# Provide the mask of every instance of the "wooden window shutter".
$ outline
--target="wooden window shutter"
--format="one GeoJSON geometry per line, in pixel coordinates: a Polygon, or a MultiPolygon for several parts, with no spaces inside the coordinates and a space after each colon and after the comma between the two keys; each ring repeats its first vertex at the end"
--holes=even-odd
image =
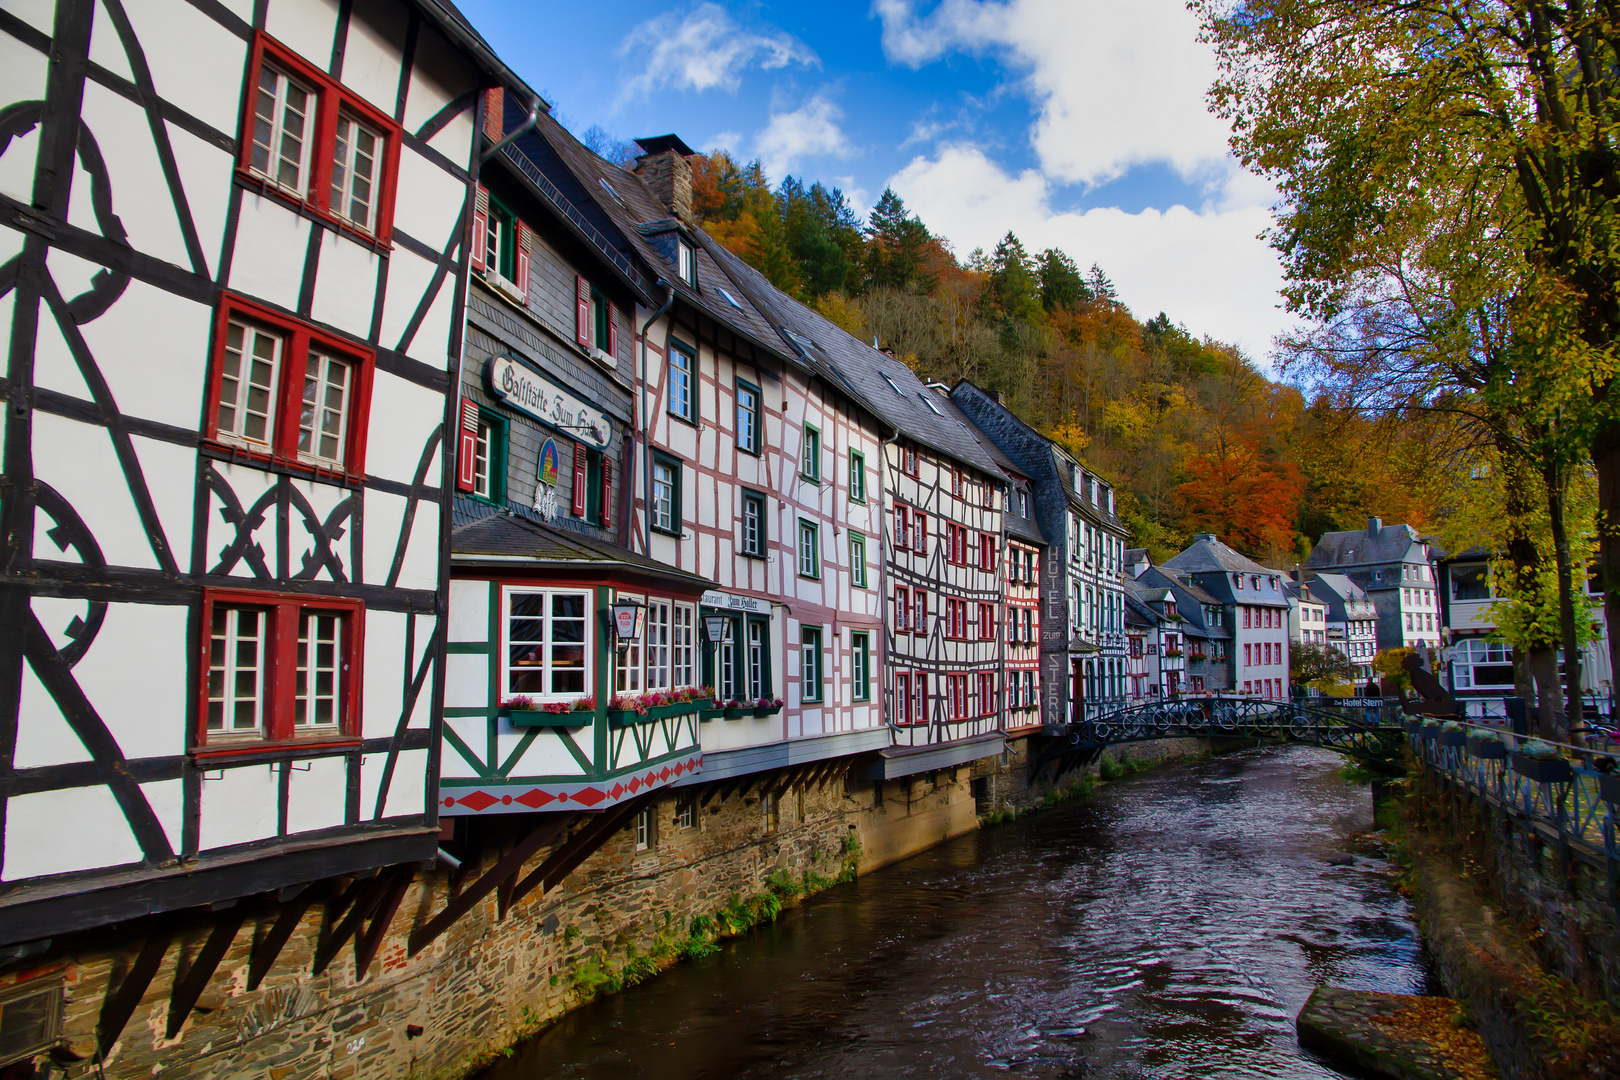
{"type": "Polygon", "coordinates": [[[600,524],[606,525],[612,520],[611,505],[612,474],[613,470],[612,463],[604,456],[601,468],[600,498],[599,502],[600,524]]]}
{"type": "Polygon", "coordinates": [[[591,322],[591,292],[589,282],[581,276],[576,276],[576,340],[579,345],[588,349],[591,347],[593,338],[591,322]]]}
{"type": "Polygon", "coordinates": [[[485,250],[488,221],[488,197],[486,189],[479,185],[475,193],[471,243],[469,253],[472,268],[479,271],[485,270],[485,250]]]}
{"type": "Polygon", "coordinates": [[[530,230],[520,221],[516,221],[514,230],[515,258],[515,284],[522,295],[527,299],[528,293],[529,258],[528,245],[530,230]]]}
{"type": "Polygon", "coordinates": [[[458,490],[466,492],[474,491],[478,421],[478,406],[473,400],[465,397],[461,399],[461,414],[458,444],[456,485],[458,490]]]}
{"type": "Polygon", "coordinates": [[[583,517],[586,510],[587,472],[587,452],[583,444],[575,443],[572,488],[572,514],[577,517],[583,517]]]}
{"type": "Polygon", "coordinates": [[[608,353],[616,360],[618,356],[619,346],[618,311],[615,305],[608,304],[608,353]]]}

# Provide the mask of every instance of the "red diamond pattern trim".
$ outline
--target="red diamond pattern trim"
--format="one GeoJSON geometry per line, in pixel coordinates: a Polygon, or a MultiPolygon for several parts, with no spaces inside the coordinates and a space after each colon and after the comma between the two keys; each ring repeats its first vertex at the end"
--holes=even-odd
{"type": "Polygon", "coordinates": [[[573,800],[588,807],[594,806],[608,797],[606,793],[596,787],[592,787],[573,794],[573,800]]]}
{"type": "Polygon", "coordinates": [[[497,798],[479,789],[470,795],[462,797],[459,801],[462,805],[467,807],[479,813],[500,801],[497,798]]]}
{"type": "Polygon", "coordinates": [[[539,788],[534,788],[514,800],[533,809],[537,809],[557,799],[557,797],[539,788]]]}

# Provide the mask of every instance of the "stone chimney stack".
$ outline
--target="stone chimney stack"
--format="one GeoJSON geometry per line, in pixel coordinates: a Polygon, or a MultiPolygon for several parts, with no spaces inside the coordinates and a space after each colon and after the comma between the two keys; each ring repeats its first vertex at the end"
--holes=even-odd
{"type": "Polygon", "coordinates": [[[1368,521],[1367,532],[1369,536],[1376,538],[1380,534],[1382,527],[1382,522],[1380,517],[1369,517],[1368,521]]]}
{"type": "Polygon", "coordinates": [[[647,185],[652,192],[677,219],[687,224],[693,224],[693,183],[690,159],[694,152],[675,134],[637,139],[636,144],[644,151],[637,159],[634,171],[647,185]]]}

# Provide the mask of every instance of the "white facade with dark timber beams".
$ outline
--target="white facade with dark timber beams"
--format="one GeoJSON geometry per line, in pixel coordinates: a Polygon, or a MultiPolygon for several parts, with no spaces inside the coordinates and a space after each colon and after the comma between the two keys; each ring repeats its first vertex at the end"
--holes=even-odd
{"type": "Polygon", "coordinates": [[[434,734],[441,685],[448,416],[456,364],[480,54],[475,35],[439,8],[392,2],[214,4],[65,0],[0,13],[0,48],[11,98],[0,103],[0,320],[8,343],[0,634],[0,943],[431,856],[436,848],[434,734]]]}

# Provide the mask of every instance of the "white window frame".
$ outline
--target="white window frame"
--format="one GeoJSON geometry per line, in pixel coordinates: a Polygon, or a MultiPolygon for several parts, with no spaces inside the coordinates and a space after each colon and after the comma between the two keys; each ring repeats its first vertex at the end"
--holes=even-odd
{"type": "Polygon", "coordinates": [[[541,702],[569,702],[592,693],[594,684],[595,622],[593,592],[587,589],[550,589],[521,586],[502,586],[500,609],[500,697],[525,696],[541,702]],[[542,662],[539,666],[542,683],[548,690],[512,689],[511,640],[512,603],[519,596],[540,596],[544,598],[543,613],[544,632],[542,662]],[[558,597],[576,597],[582,599],[583,668],[581,690],[550,691],[559,669],[554,663],[557,644],[553,634],[553,623],[556,618],[554,600],[558,597]]]}
{"type": "Polygon", "coordinates": [[[254,127],[253,150],[249,155],[249,167],[251,171],[302,201],[308,201],[311,176],[312,149],[318,138],[317,119],[319,93],[267,61],[260,67],[259,85],[254,88],[254,127]],[[305,95],[305,107],[302,115],[303,127],[296,166],[296,181],[290,184],[281,179],[282,168],[287,161],[282,154],[282,146],[287,136],[286,124],[289,101],[288,89],[295,87],[305,95]],[[276,83],[271,95],[274,113],[268,120],[270,128],[266,142],[261,143],[258,134],[260,125],[267,122],[261,111],[261,98],[266,92],[265,75],[275,76],[276,83]],[[261,168],[256,159],[261,145],[266,156],[265,166],[261,168]]]}
{"type": "Polygon", "coordinates": [[[866,538],[864,534],[851,530],[849,534],[851,579],[853,587],[865,589],[868,585],[868,579],[866,561],[866,538]]]}
{"type": "Polygon", "coordinates": [[[821,565],[818,523],[801,518],[798,523],[798,572],[801,577],[817,579],[821,578],[821,565]]]}
{"type": "Polygon", "coordinates": [[[649,691],[666,691],[673,688],[672,679],[671,636],[673,618],[671,601],[664,599],[652,598],[647,601],[645,638],[646,668],[645,688],[649,691]]]}
{"type": "Polygon", "coordinates": [[[493,482],[494,423],[480,414],[477,422],[473,461],[473,495],[487,499],[492,498],[493,482]]]}
{"type": "Polygon", "coordinates": [[[696,613],[693,605],[677,603],[673,606],[671,634],[671,677],[673,687],[680,688],[696,685],[696,613]]]}
{"type": "Polygon", "coordinates": [[[356,361],[310,347],[306,356],[299,424],[298,456],[302,460],[338,468],[344,467],[349,433],[351,400],[359,374],[359,365],[356,361]],[[327,401],[334,383],[330,377],[332,369],[339,366],[346,372],[336,409],[338,421],[335,435],[336,455],[323,454],[317,447],[320,441],[329,436],[322,421],[335,410],[327,401]],[[307,415],[313,406],[315,417],[307,415]],[[315,390],[312,404],[311,387],[315,390]]]}
{"type": "Polygon", "coordinates": [[[217,437],[224,441],[236,443],[268,452],[274,448],[281,386],[282,367],[288,342],[286,337],[245,321],[233,318],[227,321],[227,338],[224,350],[226,361],[233,355],[237,357],[236,393],[232,395],[231,406],[236,420],[232,430],[219,423],[218,411],[226,405],[225,383],[228,377],[222,370],[220,378],[220,399],[216,411],[217,437]],[[266,409],[262,414],[265,424],[265,438],[259,439],[245,433],[245,419],[250,413],[248,399],[256,385],[252,380],[252,369],[258,360],[252,348],[261,337],[274,343],[270,362],[270,382],[267,388],[268,399],[266,409]],[[231,349],[230,335],[239,329],[242,333],[241,349],[231,349]],[[244,364],[249,378],[243,379],[244,364]]]}
{"type": "Polygon", "coordinates": [[[381,174],[387,151],[386,137],[348,112],[340,111],[335,134],[331,212],[336,216],[367,233],[375,232],[382,186],[381,174]],[[359,145],[361,135],[370,136],[373,147],[369,172],[362,173],[355,165],[360,156],[359,145]],[[355,199],[355,191],[361,181],[369,186],[370,194],[361,217],[354,216],[349,212],[355,199]],[[349,125],[349,138],[345,140],[345,125],[349,125]]]}
{"type": "Polygon", "coordinates": [[[653,486],[652,497],[652,527],[670,532],[674,532],[674,518],[673,503],[676,489],[675,470],[676,466],[667,462],[655,460],[652,467],[653,486]],[[667,479],[659,479],[662,472],[667,479]]]}
{"type": "MultiPolygon", "coordinates": [[[[266,710],[268,703],[268,676],[271,651],[274,645],[272,625],[273,610],[246,604],[220,604],[213,606],[213,618],[217,622],[221,614],[225,614],[223,663],[217,666],[210,659],[209,678],[209,705],[219,702],[221,709],[221,726],[217,729],[205,716],[205,725],[209,741],[235,739],[258,740],[266,737],[266,710]],[[241,642],[240,615],[251,612],[257,619],[257,660],[251,669],[237,663],[241,642]],[[238,705],[251,699],[234,691],[242,673],[252,669],[256,678],[252,697],[254,722],[251,727],[236,726],[232,719],[238,705]],[[212,689],[214,671],[221,672],[220,682],[223,693],[217,696],[212,689]]],[[[211,643],[221,638],[211,625],[208,629],[211,643]]]]}
{"type": "Polygon", "coordinates": [[[695,249],[692,244],[683,239],[677,239],[677,272],[682,281],[691,286],[696,286],[696,268],[695,249]]]}
{"type": "Polygon", "coordinates": [[[694,375],[696,366],[695,359],[691,352],[679,346],[671,345],[669,355],[669,381],[667,399],[667,408],[670,413],[688,421],[695,421],[694,408],[694,375]],[[680,399],[677,401],[677,386],[680,390],[680,399]]]}

